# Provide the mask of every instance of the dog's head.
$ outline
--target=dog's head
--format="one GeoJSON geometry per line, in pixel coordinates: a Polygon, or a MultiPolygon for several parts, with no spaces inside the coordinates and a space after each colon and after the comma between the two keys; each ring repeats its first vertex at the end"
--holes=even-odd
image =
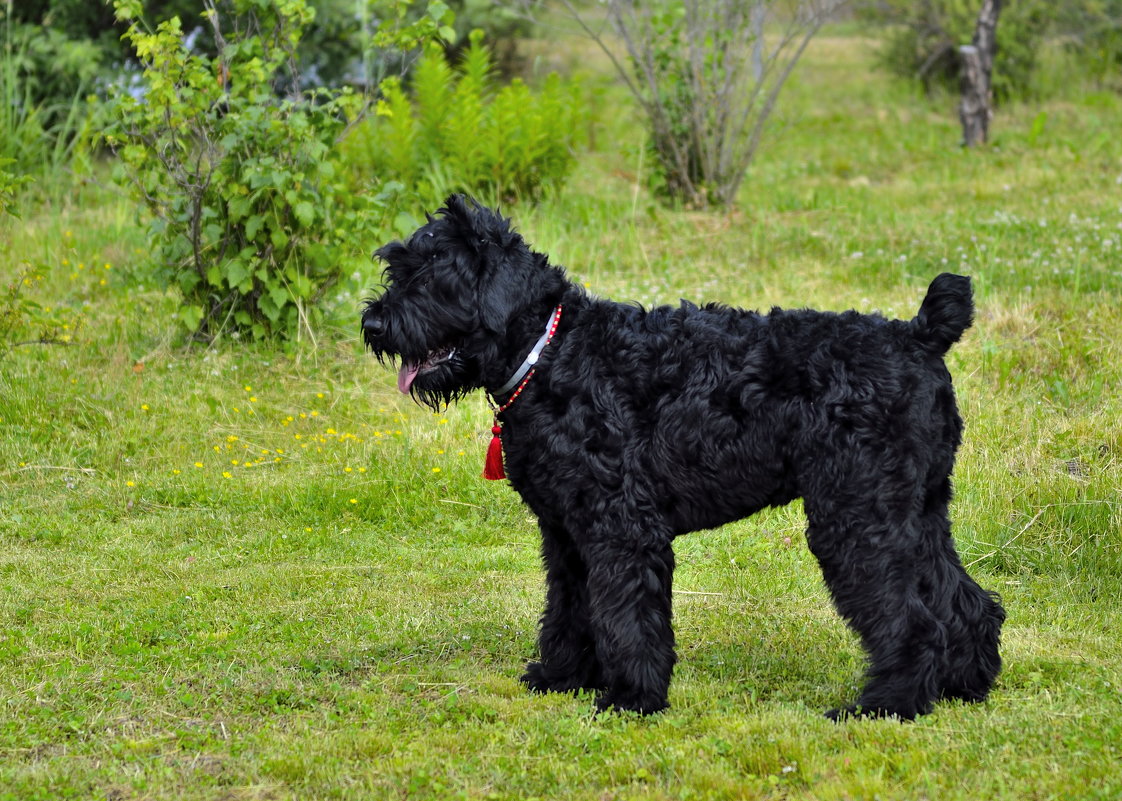
{"type": "Polygon", "coordinates": [[[513,231],[508,219],[462,195],[453,195],[428,221],[404,241],[393,241],[374,254],[386,262],[383,295],[367,303],[361,320],[365,345],[381,360],[400,361],[398,388],[436,409],[486,384],[490,372],[500,371],[511,325],[521,316],[534,309],[549,295],[560,296],[564,282],[562,271],[549,267],[544,256],[531,252],[520,235],[513,231]]]}

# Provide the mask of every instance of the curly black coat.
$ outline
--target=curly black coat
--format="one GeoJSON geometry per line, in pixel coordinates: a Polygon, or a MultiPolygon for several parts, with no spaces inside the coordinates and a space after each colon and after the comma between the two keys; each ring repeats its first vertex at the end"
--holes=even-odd
{"type": "Polygon", "coordinates": [[[519,397],[500,417],[509,482],[540,520],[548,592],[539,638],[540,659],[529,664],[523,680],[534,691],[598,690],[598,706],[652,713],[665,708],[675,654],[671,622],[672,540],[680,534],[718,526],[801,496],[809,524],[807,538],[839,612],[858,634],[869,655],[868,682],[854,705],[827,713],[912,717],[929,712],[937,698],[985,699],[1000,668],[998,641],[1004,614],[996,596],[982,590],[964,570],[953,545],[947,513],[954,457],[963,430],[943,355],[973,321],[970,279],[945,273],[934,279],[915,319],[904,321],[857,313],[773,309],[768,315],[710,304],[646,309],[592,297],[527,245],[500,214],[457,195],[405,241],[388,244],[377,253],[387,263],[385,292],[363,311],[364,341],[379,358],[400,360],[399,388],[436,408],[478,388],[493,393],[515,373],[559,305],[561,321],[519,397]]]}

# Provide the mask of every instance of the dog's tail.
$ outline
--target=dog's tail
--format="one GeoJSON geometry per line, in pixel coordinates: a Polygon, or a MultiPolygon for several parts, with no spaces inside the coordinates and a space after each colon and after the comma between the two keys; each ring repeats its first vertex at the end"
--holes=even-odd
{"type": "Polygon", "coordinates": [[[974,308],[970,278],[945,272],[937,276],[932,282],[916,316],[911,322],[912,329],[918,342],[935,355],[943,356],[972,323],[974,308]]]}

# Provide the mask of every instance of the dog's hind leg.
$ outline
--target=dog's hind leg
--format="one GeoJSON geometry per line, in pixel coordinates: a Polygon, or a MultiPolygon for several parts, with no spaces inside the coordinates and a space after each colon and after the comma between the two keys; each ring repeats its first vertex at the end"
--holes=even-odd
{"type": "Polygon", "coordinates": [[[945,512],[940,509],[924,517],[932,545],[936,551],[930,575],[921,585],[926,593],[928,606],[943,620],[947,630],[947,655],[939,682],[941,696],[971,702],[985,700],[1001,668],[999,649],[1000,630],[1005,618],[1005,613],[997,596],[982,589],[965,570],[954,547],[945,512]]]}
{"type": "Polygon", "coordinates": [[[866,684],[855,705],[826,713],[834,720],[848,715],[895,716],[907,720],[928,712],[936,699],[946,653],[947,633],[944,623],[929,609],[920,592],[916,548],[918,536],[913,522],[905,520],[890,525],[887,521],[867,519],[872,505],[862,505],[861,515],[848,515],[845,510],[836,510],[834,519],[824,520],[820,511],[808,502],[808,544],[819,562],[838,611],[859,635],[870,659],[866,684]]]}
{"type": "Polygon", "coordinates": [[[521,680],[534,692],[569,692],[581,689],[599,689],[602,685],[589,618],[587,580],[587,570],[570,536],[562,527],[541,522],[542,555],[546,570],[546,603],[538,636],[539,661],[529,663],[521,680]]]}
{"type": "Polygon", "coordinates": [[[674,636],[671,624],[671,593],[674,558],[669,536],[655,537],[648,531],[645,536],[627,528],[638,524],[624,522],[622,529],[607,533],[601,524],[581,551],[586,554],[591,622],[605,687],[596,702],[600,710],[612,708],[650,714],[668,707],[667,694],[675,661],[674,636]]]}
{"type": "Polygon", "coordinates": [[[987,697],[1001,668],[999,649],[1000,631],[1005,618],[1005,613],[996,595],[981,589],[968,574],[962,571],[954,588],[951,602],[954,616],[948,623],[948,653],[945,667],[940,680],[940,692],[942,697],[974,702],[982,701],[987,697]]]}

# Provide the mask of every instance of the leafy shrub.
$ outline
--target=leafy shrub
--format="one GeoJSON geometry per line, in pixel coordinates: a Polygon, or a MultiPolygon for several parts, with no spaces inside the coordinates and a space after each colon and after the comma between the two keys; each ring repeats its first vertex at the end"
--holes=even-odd
{"type": "Polygon", "coordinates": [[[303,0],[220,0],[203,14],[220,45],[214,58],[189,52],[179,17],[159,24],[153,33],[141,28],[139,0],[117,0],[117,13],[132,22],[127,33],[143,66],[143,98],[123,94],[115,99],[115,122],[105,138],[119,153],[124,178],[152,214],[151,237],[158,278],[181,291],[185,300],[178,319],[199,338],[209,340],[224,331],[292,337],[309,327],[323,295],[348,269],[348,262],[368,250],[375,220],[371,201],[353,190],[340,163],[336,141],[360,109],[361,99],[349,91],[328,91],[278,98],[272,88],[275,75],[293,64],[294,50],[314,13],[303,0]]]}
{"type": "Polygon", "coordinates": [[[41,282],[48,269],[43,265],[34,266],[23,261],[5,284],[0,284],[0,359],[12,347],[29,344],[62,344],[71,342],[73,331],[72,326],[65,316],[57,310],[40,304],[31,298],[28,291],[41,282]]]}
{"type": "Polygon", "coordinates": [[[14,159],[0,158],[0,215],[5,213],[18,217],[15,208],[16,195],[23,185],[30,182],[30,177],[23,175],[18,175],[8,171],[7,168],[12,165],[14,159]]]}
{"type": "Polygon", "coordinates": [[[378,108],[357,140],[353,158],[357,166],[380,180],[398,182],[428,202],[440,199],[449,191],[463,190],[501,199],[538,197],[546,188],[560,185],[572,169],[578,137],[587,120],[579,87],[552,73],[536,91],[518,78],[499,88],[490,53],[475,31],[458,67],[450,66],[440,46],[427,47],[415,68],[408,91],[399,79],[385,82],[378,108]]]}
{"type": "MultiPolygon", "coordinates": [[[[881,67],[905,80],[917,80],[928,93],[940,89],[958,93],[962,67],[958,48],[972,40],[980,7],[978,0],[880,0],[875,3],[868,3],[862,12],[865,19],[884,24],[884,45],[879,55],[881,67]]],[[[995,100],[999,101],[1031,95],[1040,50],[1055,16],[1055,4],[1048,0],[1020,0],[1003,5],[996,30],[997,50],[993,66],[992,84],[995,100]]]]}

